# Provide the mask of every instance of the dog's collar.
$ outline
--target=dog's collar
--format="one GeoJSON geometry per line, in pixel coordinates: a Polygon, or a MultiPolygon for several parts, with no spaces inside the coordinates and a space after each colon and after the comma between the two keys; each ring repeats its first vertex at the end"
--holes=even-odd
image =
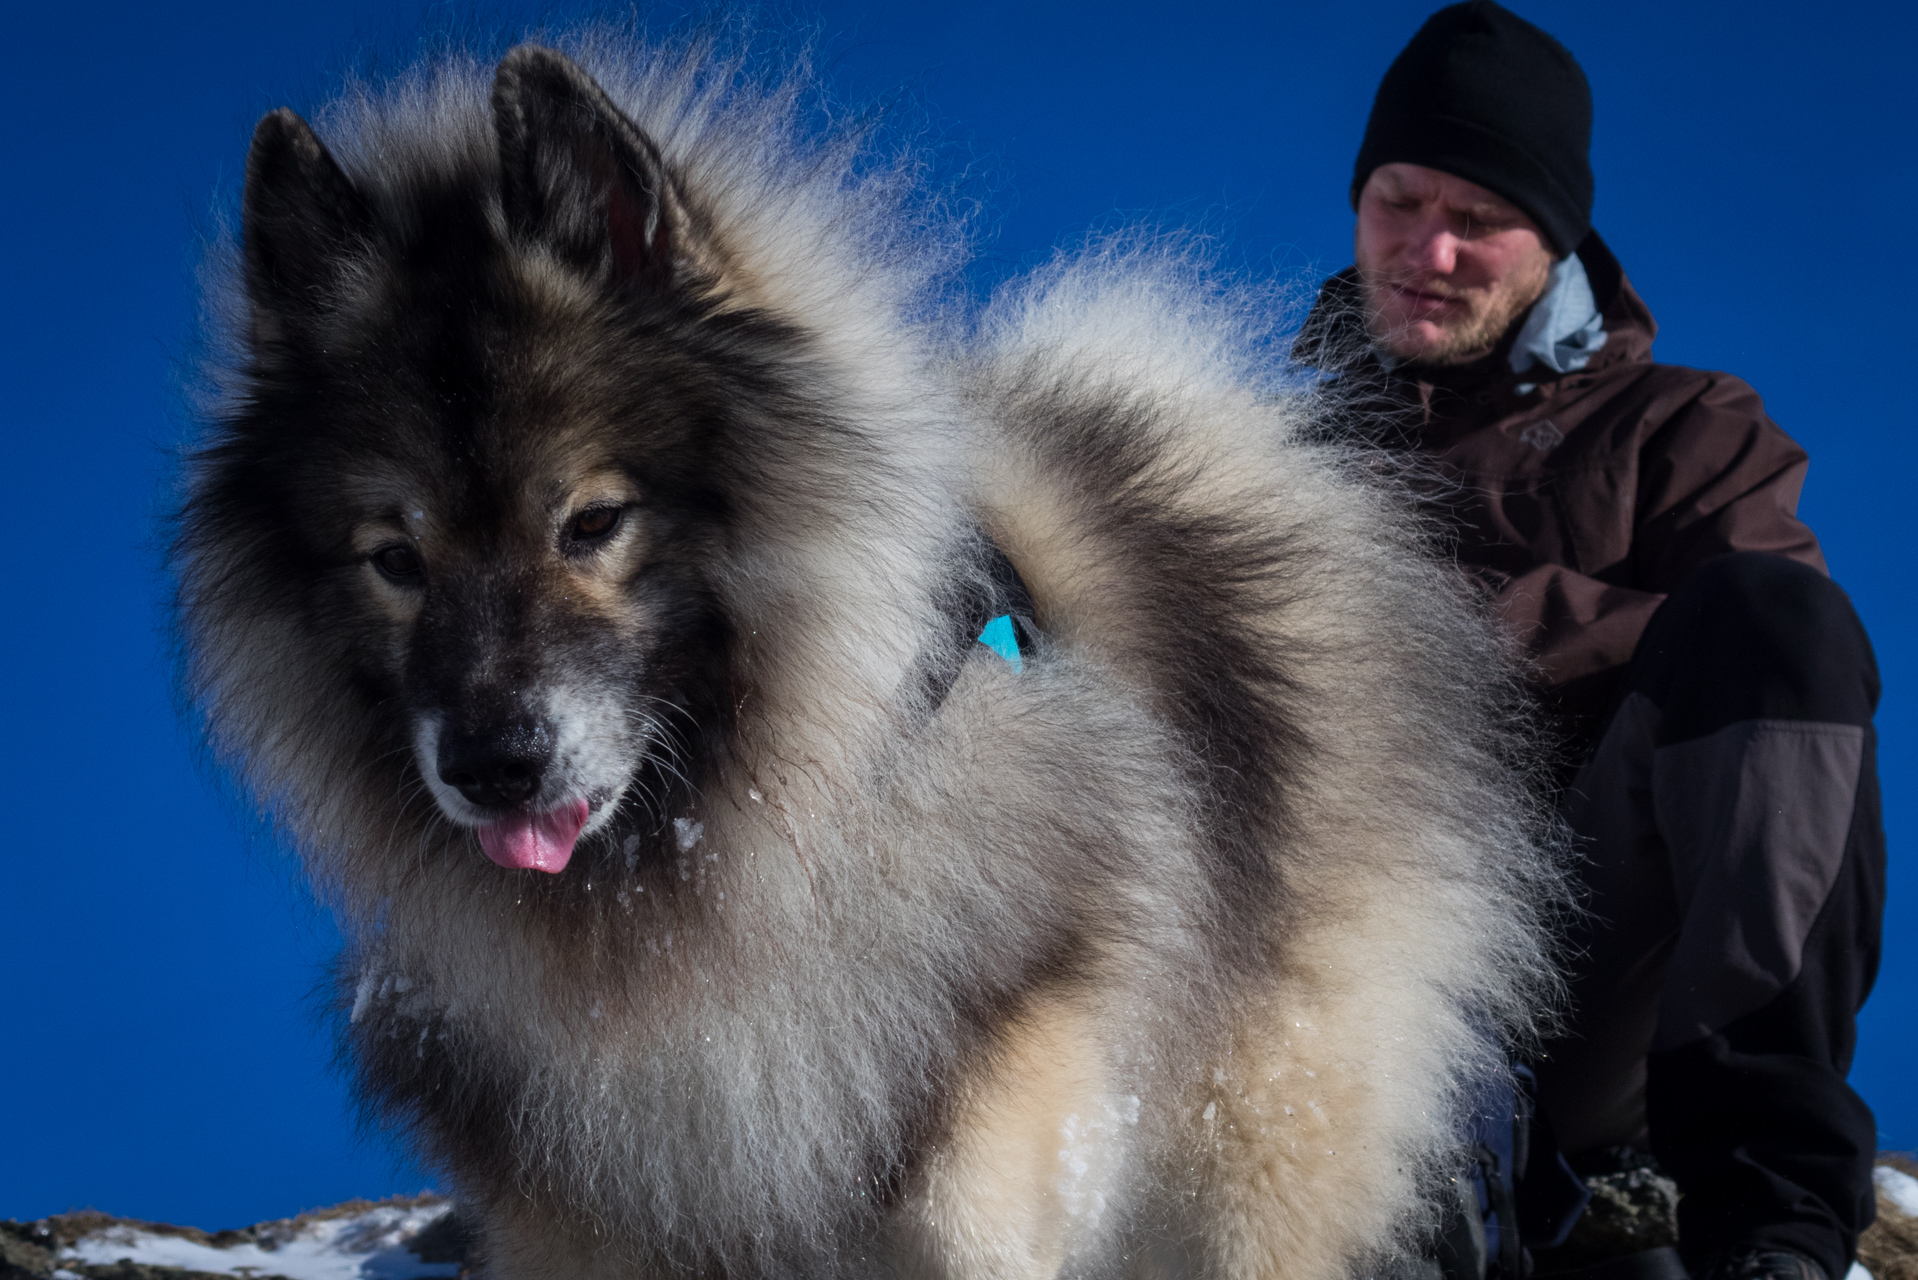
{"type": "Polygon", "coordinates": [[[1019,673],[1024,673],[1027,660],[1036,654],[1041,635],[1034,621],[1034,607],[1031,594],[1009,558],[995,545],[988,543],[984,579],[965,592],[956,619],[956,637],[933,648],[920,660],[929,714],[935,713],[943,703],[965,662],[982,647],[1019,673]]]}

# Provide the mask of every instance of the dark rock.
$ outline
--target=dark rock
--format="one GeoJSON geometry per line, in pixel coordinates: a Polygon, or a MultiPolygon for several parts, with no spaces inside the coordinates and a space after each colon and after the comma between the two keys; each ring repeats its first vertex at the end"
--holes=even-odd
{"type": "Polygon", "coordinates": [[[466,1266],[471,1241],[467,1232],[455,1213],[449,1212],[417,1234],[407,1246],[424,1264],[454,1263],[466,1266]]]}
{"type": "Polygon", "coordinates": [[[0,1280],[35,1280],[50,1276],[55,1266],[56,1245],[51,1232],[44,1224],[0,1220],[0,1280]]]}
{"type": "Polygon", "coordinates": [[[1650,1165],[1588,1175],[1586,1181],[1593,1194],[1590,1203],[1562,1247],[1536,1253],[1535,1275],[1542,1277],[1578,1271],[1649,1250],[1678,1244],[1676,1210],[1679,1193],[1675,1182],[1650,1165]]]}
{"type": "Polygon", "coordinates": [[[1679,1196],[1676,1182],[1648,1167],[1588,1178],[1594,1196],[1581,1224],[1590,1247],[1614,1257],[1677,1244],[1676,1210],[1679,1196]]]}
{"type": "MultiPolygon", "coordinates": [[[[233,1280],[232,1276],[173,1267],[138,1264],[125,1258],[115,1264],[87,1265],[64,1264],[67,1270],[91,1280],[233,1280]]],[[[286,1280],[282,1277],[255,1274],[250,1280],[286,1280]]]]}

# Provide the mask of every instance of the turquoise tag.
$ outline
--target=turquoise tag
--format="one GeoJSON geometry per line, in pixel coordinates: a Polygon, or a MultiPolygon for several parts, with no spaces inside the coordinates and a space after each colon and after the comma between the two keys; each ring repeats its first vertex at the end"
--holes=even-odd
{"type": "Polygon", "coordinates": [[[1010,665],[1016,674],[1023,671],[1023,663],[1012,618],[1008,615],[1002,614],[989,621],[978,637],[978,642],[986,646],[1010,665]]]}

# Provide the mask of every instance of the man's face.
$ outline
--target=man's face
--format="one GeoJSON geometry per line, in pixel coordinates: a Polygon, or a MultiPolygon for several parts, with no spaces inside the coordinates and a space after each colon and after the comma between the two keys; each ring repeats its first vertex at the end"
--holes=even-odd
{"type": "Polygon", "coordinates": [[[1374,341],[1404,361],[1433,365],[1464,364],[1488,354],[1514,320],[1543,295],[1555,260],[1537,227],[1521,210],[1482,186],[1424,166],[1396,162],[1376,168],[1361,191],[1355,234],[1355,257],[1364,289],[1368,326],[1374,341]]]}

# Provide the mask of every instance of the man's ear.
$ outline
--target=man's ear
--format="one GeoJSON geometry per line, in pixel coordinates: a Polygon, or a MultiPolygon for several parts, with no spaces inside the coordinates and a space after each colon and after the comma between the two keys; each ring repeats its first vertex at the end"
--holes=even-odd
{"type": "Polygon", "coordinates": [[[368,233],[373,219],[368,205],[307,123],[284,107],[263,117],[256,127],[247,161],[243,205],[243,241],[248,292],[256,307],[275,315],[295,315],[312,311],[353,242],[368,233]]]}
{"type": "Polygon", "coordinates": [[[502,172],[502,201],[508,227],[515,238],[539,242],[582,271],[625,291],[658,291],[673,283],[675,256],[684,251],[685,218],[672,181],[655,144],[622,113],[595,82],[561,53],[535,46],[521,46],[507,55],[496,72],[493,101],[502,172]]]}

